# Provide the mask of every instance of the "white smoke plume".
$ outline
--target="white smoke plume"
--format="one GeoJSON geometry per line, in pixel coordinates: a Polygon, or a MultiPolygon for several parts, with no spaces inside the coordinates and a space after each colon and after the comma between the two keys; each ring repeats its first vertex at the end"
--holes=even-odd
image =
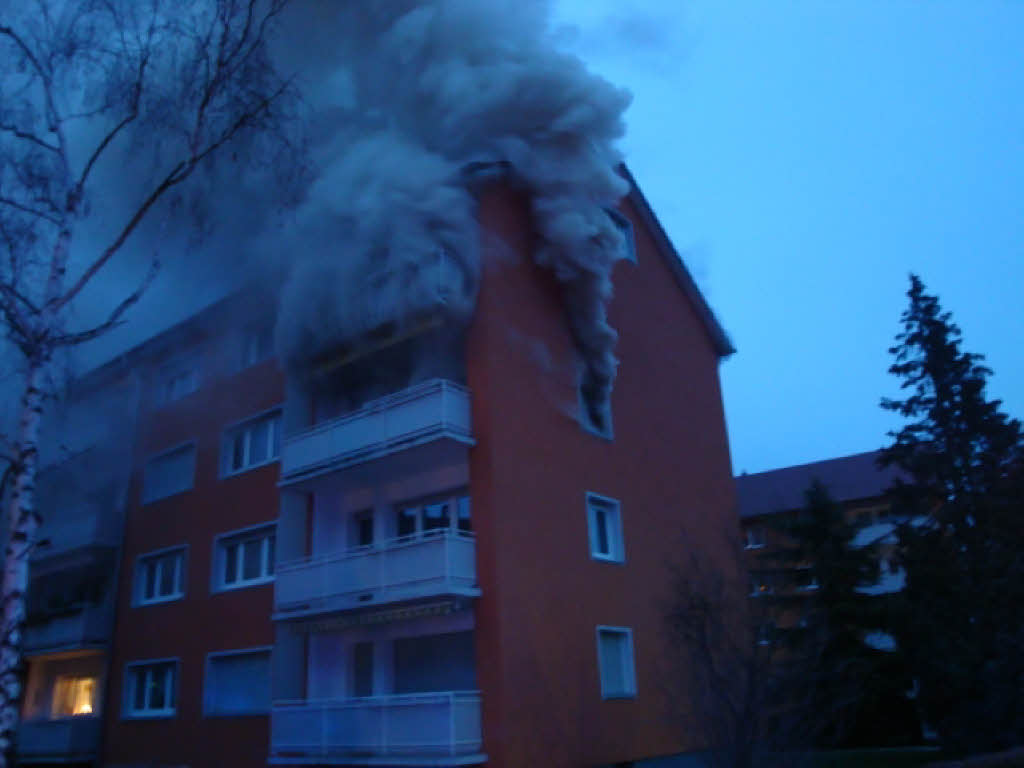
{"type": "Polygon", "coordinates": [[[584,365],[583,392],[592,416],[602,412],[614,379],[616,334],[606,319],[612,264],[624,254],[623,234],[606,213],[629,189],[615,169],[620,159],[614,145],[624,132],[623,114],[630,95],[589,72],[578,59],[557,49],[549,27],[548,4],[531,0],[364,0],[308,6],[294,33],[302,36],[310,58],[331,59],[314,84],[314,99],[324,104],[321,131],[339,124],[343,133],[322,157],[322,176],[300,213],[294,241],[286,250],[293,267],[282,298],[278,339],[284,360],[302,364],[368,331],[367,325],[384,319],[399,324],[437,296],[437,261],[455,265],[442,289],[454,315],[471,314],[479,277],[478,234],[472,195],[465,189],[461,169],[472,163],[505,162],[513,182],[528,191],[539,242],[534,258],[552,271],[563,287],[569,326],[584,365]],[[370,274],[386,274],[375,293],[370,274]]]}

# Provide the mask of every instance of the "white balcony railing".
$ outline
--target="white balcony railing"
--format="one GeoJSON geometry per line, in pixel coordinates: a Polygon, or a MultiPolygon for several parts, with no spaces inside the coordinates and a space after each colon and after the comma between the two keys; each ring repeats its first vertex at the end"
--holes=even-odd
{"type": "Polygon", "coordinates": [[[317,757],[330,762],[332,757],[347,764],[357,764],[360,758],[401,757],[404,764],[414,764],[416,757],[460,756],[479,754],[481,749],[481,712],[479,691],[395,695],[342,700],[292,701],[275,702],[271,713],[271,750],[274,757],[317,757]]]}
{"type": "Polygon", "coordinates": [[[370,402],[357,410],[286,438],[282,447],[281,474],[283,483],[292,482],[309,476],[361,463],[432,441],[446,438],[471,445],[469,390],[450,381],[434,379],[370,402]]]}
{"type": "Polygon", "coordinates": [[[444,595],[477,596],[475,562],[475,539],[471,533],[442,530],[432,535],[403,537],[391,540],[378,547],[364,547],[348,552],[281,563],[277,568],[275,591],[277,611],[285,611],[299,607],[309,610],[341,610],[386,602],[444,595]]]}

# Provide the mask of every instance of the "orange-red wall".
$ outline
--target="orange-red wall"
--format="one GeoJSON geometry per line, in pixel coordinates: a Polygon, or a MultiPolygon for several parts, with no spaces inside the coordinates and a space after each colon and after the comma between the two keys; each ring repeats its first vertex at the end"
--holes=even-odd
{"type": "MultiPolygon", "coordinates": [[[[612,398],[614,440],[610,442],[584,431],[574,418],[576,398],[573,352],[556,285],[549,273],[530,262],[531,236],[526,203],[496,189],[481,198],[485,261],[482,288],[469,339],[469,381],[476,446],[471,450],[470,473],[481,597],[477,607],[478,677],[483,695],[485,748],[492,768],[596,765],[677,752],[698,746],[682,725],[670,719],[661,690],[664,679],[663,631],[669,563],[693,547],[721,545],[723,528],[735,525],[732,477],[718,375],[718,358],[707,333],[648,232],[636,225],[637,262],[616,265],[610,319],[620,336],[616,352],[621,362],[612,398]],[[633,628],[638,692],[636,699],[601,701],[595,631],[599,623],[633,628]],[[586,490],[608,495],[621,501],[626,561],[622,565],[590,558],[584,498],[586,490]]],[[[622,210],[636,223],[635,212],[627,201],[622,210]]]]}
{"type": "Polygon", "coordinates": [[[159,410],[146,410],[141,417],[131,500],[125,528],[117,616],[108,688],[103,764],[164,764],[208,768],[266,766],[269,740],[269,716],[203,717],[202,706],[206,657],[209,652],[272,645],[272,584],[216,593],[211,592],[212,547],[215,535],[276,519],[278,511],[277,463],[228,478],[219,477],[219,455],[224,428],[282,402],[284,380],[272,361],[232,374],[220,353],[229,339],[218,333],[200,347],[203,373],[198,392],[159,410]],[[179,658],[177,714],[170,718],[146,720],[121,718],[125,663],[166,656],[179,658]],[[187,543],[185,597],[178,601],[137,607],[132,605],[135,558],[150,551],[187,543]],[[194,489],[144,506],[140,504],[141,475],[146,458],[190,439],[198,442],[194,489]]]}

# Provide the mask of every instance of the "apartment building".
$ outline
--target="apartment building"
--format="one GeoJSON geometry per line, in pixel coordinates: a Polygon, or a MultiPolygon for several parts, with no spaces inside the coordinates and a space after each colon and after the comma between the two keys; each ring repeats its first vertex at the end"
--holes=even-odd
{"type": "Polygon", "coordinates": [[[116,620],[102,690],[102,762],[109,765],[574,766],[619,764],[698,749],[701,736],[668,715],[663,691],[666,648],[663,629],[670,563],[691,547],[719,546],[722,527],[735,526],[735,503],[717,365],[733,349],[636,185],[612,216],[628,235],[629,253],[615,268],[610,321],[618,332],[619,371],[609,408],[597,421],[581,404],[577,355],[557,281],[533,260],[529,201],[499,176],[477,187],[483,275],[475,313],[467,324],[446,313],[444,293],[399,328],[383,324],[303,369],[284,372],[273,355],[271,301],[237,295],[126,354],[138,391],[138,418],[131,430],[127,501],[116,570],[116,620]]]}
{"type": "MultiPolygon", "coordinates": [[[[805,494],[816,480],[825,487],[833,501],[840,505],[846,520],[859,526],[854,545],[878,545],[882,573],[877,583],[863,588],[864,593],[877,594],[902,589],[903,575],[889,557],[895,544],[895,521],[890,512],[892,503],[887,492],[901,475],[897,468],[878,466],[879,451],[867,452],[751,474],[741,474],[735,478],[744,547],[751,555],[752,595],[770,593],[776,588],[771,571],[757,567],[757,555],[782,545],[780,533],[772,527],[772,519],[798,514],[806,505],[805,494]]],[[[815,586],[812,581],[796,581],[807,594],[811,594],[815,586]]]]}

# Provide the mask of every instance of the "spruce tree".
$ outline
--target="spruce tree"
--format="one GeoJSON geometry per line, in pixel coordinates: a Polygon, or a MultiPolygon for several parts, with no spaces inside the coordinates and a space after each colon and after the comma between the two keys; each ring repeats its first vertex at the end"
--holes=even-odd
{"type": "Polygon", "coordinates": [[[900,468],[907,477],[894,488],[895,503],[905,522],[898,529],[900,562],[907,576],[899,610],[892,616],[892,631],[909,660],[919,687],[919,703],[926,722],[936,729],[944,747],[954,755],[991,751],[1024,742],[1024,509],[1024,475],[1021,470],[1024,453],[1020,422],[1002,413],[1000,401],[986,399],[986,381],[991,374],[981,355],[961,351],[961,331],[916,275],[910,275],[909,306],[901,317],[902,329],[890,351],[895,360],[889,371],[901,380],[904,399],[883,399],[882,406],[908,420],[899,430],[890,433],[893,443],[883,451],[882,463],[900,468]]]}
{"type": "Polygon", "coordinates": [[[780,618],[776,636],[779,651],[775,658],[786,693],[788,721],[805,729],[805,740],[824,748],[904,743],[914,738],[907,726],[905,692],[908,682],[892,652],[878,650],[865,641],[868,635],[884,627],[886,597],[868,593],[880,576],[876,545],[869,541],[857,541],[861,528],[848,518],[844,508],[833,500],[826,487],[816,480],[805,493],[806,505],[794,516],[779,516],[773,525],[782,542],[765,556],[764,565],[773,570],[774,593],[765,599],[775,604],[775,612],[780,618]]]}

